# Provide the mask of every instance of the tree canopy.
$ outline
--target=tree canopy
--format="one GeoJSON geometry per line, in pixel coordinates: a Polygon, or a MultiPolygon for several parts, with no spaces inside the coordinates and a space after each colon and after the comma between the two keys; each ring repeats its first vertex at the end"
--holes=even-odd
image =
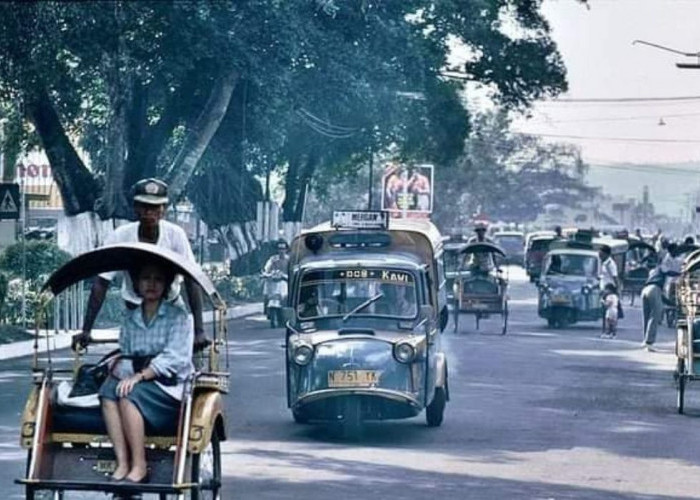
{"type": "Polygon", "coordinates": [[[367,154],[397,143],[404,156],[449,165],[459,157],[470,128],[469,114],[462,102],[467,82],[476,82],[491,89],[493,100],[507,108],[522,108],[538,98],[554,95],[566,88],[565,70],[540,9],[541,0],[407,0],[346,2],[342,0],[268,0],[179,2],[161,0],[133,2],[4,2],[0,7],[0,113],[8,119],[8,153],[40,144],[46,151],[68,215],[94,210],[103,218],[129,216],[129,189],[138,178],[155,175],[169,181],[174,197],[187,192],[209,224],[217,226],[254,219],[255,205],[266,193],[258,180],[276,169],[285,179],[284,219],[299,220],[306,186],[335,172],[348,175],[367,161],[367,154]],[[449,55],[457,44],[469,54],[467,63],[450,68],[449,55]]]}

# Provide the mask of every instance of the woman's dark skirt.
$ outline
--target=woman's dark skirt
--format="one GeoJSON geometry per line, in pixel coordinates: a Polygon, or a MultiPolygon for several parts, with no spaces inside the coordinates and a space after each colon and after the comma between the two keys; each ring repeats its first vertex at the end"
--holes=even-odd
{"type": "MultiPolygon", "coordinates": [[[[136,384],[133,389],[125,398],[134,404],[141,414],[147,427],[147,433],[154,433],[160,435],[173,434],[176,430],[180,405],[180,402],[165,392],[153,381],[143,381],[136,384]]],[[[116,402],[120,399],[115,391],[120,380],[110,375],[101,386],[99,392],[100,397],[116,402]]]]}

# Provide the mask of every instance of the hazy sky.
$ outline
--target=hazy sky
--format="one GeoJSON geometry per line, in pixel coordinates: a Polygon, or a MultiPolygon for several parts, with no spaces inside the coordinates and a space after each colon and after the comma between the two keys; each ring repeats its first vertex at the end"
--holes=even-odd
{"type": "Polygon", "coordinates": [[[689,58],[641,45],[633,45],[633,40],[640,39],[692,53],[700,51],[700,0],[589,0],[590,10],[573,0],[544,0],[543,12],[551,22],[553,33],[568,70],[569,92],[557,101],[537,104],[532,120],[517,123],[518,130],[548,135],[581,136],[589,139],[555,138],[551,140],[567,140],[582,146],[585,160],[593,163],[653,162],[662,163],[700,161],[700,69],[677,69],[675,62],[700,62],[697,58],[689,58]],[[698,96],[691,100],[666,102],[610,102],[602,103],[564,102],[563,99],[607,99],[683,97],[698,96]]]}

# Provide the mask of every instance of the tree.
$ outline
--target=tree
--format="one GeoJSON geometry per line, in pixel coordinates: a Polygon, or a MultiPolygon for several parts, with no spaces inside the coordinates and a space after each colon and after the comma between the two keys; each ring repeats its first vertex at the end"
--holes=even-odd
{"type": "Polygon", "coordinates": [[[37,134],[21,129],[14,137],[28,146],[40,142],[47,153],[68,214],[96,211],[102,218],[129,216],[128,190],[139,177],[159,175],[171,183],[173,198],[187,192],[211,225],[241,224],[254,218],[255,202],[266,194],[253,184],[276,168],[285,178],[284,219],[299,220],[305,193],[322,171],[324,179],[355,172],[366,163],[368,150],[378,151],[397,143],[404,157],[448,164],[459,156],[469,128],[469,116],[462,103],[463,81],[444,78],[444,69],[457,69],[468,79],[494,88],[494,98],[506,107],[521,108],[537,98],[565,90],[564,68],[539,10],[540,1],[498,0],[487,2],[475,0],[369,2],[250,0],[242,2],[17,2],[0,4],[0,100],[6,106],[20,101],[37,134]],[[455,39],[472,53],[470,61],[461,68],[447,68],[447,58],[455,39]]]}
{"type": "Polygon", "coordinates": [[[537,137],[513,133],[510,129],[510,120],[506,111],[502,110],[475,117],[474,127],[465,147],[464,154],[452,168],[436,170],[437,188],[441,194],[441,203],[437,205],[436,219],[445,227],[459,228],[465,226],[477,211],[485,213],[492,219],[520,222],[532,221],[542,212],[545,205],[555,203],[567,206],[576,206],[579,202],[590,199],[593,189],[585,185],[584,178],[586,168],[577,149],[566,145],[544,143],[537,137]]]}

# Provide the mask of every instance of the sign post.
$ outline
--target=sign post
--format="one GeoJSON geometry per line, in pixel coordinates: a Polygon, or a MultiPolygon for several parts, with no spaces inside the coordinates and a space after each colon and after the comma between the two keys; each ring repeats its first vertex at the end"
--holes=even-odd
{"type": "Polygon", "coordinates": [[[19,185],[15,183],[0,183],[0,219],[12,219],[16,220],[20,218],[21,205],[19,185]]]}

